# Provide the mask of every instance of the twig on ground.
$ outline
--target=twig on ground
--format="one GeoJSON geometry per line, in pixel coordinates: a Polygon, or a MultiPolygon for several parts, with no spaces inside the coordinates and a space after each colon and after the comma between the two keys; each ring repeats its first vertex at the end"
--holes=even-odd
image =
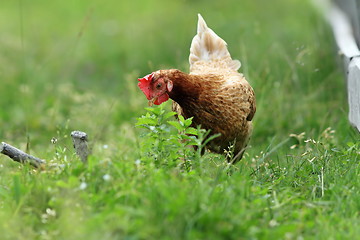
{"type": "Polygon", "coordinates": [[[43,168],[46,163],[44,160],[38,158],[28,154],[4,142],[2,142],[0,146],[0,152],[3,154],[20,163],[29,163],[33,166],[37,168],[43,168]]]}
{"type": "MultiPolygon", "coordinates": [[[[1,153],[9,157],[15,161],[21,163],[28,163],[34,167],[37,168],[44,168],[46,164],[46,161],[28,154],[4,142],[3,141],[0,145],[0,153],[1,153]]],[[[85,132],[77,131],[72,131],[71,135],[76,153],[80,158],[82,162],[86,163],[89,154],[88,143],[87,145],[88,138],[86,133],[85,132]]]]}
{"type": "Polygon", "coordinates": [[[88,143],[87,144],[88,139],[87,134],[84,132],[78,131],[75,131],[71,132],[71,135],[76,153],[80,158],[83,163],[86,163],[89,154],[88,143]]]}

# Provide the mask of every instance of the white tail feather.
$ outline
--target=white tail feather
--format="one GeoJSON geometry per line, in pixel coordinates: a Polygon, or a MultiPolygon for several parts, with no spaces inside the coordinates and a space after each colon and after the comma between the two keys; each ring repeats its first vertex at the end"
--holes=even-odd
{"type": "Polygon", "coordinates": [[[189,60],[190,64],[190,69],[192,69],[196,62],[201,61],[207,61],[220,60],[226,63],[228,67],[236,71],[240,68],[241,64],[239,60],[232,60],[231,56],[227,48],[226,42],[222,39],[211,29],[206,25],[206,23],[200,14],[198,14],[198,18],[197,35],[195,35],[191,43],[189,60]]]}

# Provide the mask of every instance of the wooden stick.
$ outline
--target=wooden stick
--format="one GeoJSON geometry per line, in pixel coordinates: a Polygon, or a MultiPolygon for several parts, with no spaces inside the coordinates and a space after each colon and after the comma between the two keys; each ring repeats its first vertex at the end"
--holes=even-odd
{"type": "Polygon", "coordinates": [[[28,154],[4,142],[2,142],[0,146],[0,152],[14,160],[20,163],[29,163],[33,166],[37,168],[41,168],[47,163],[43,160],[28,154]]]}
{"type": "MultiPolygon", "coordinates": [[[[46,161],[28,154],[4,142],[3,141],[0,145],[0,153],[1,153],[9,157],[15,161],[21,163],[29,163],[33,166],[37,168],[44,168],[46,161]]],[[[88,143],[87,144],[88,139],[87,135],[85,132],[77,131],[72,131],[71,135],[76,153],[80,158],[82,162],[86,163],[89,154],[88,143]]]]}
{"type": "Polygon", "coordinates": [[[75,131],[71,132],[71,135],[76,153],[80,158],[83,163],[86,163],[89,154],[88,143],[87,145],[88,138],[86,133],[84,132],[78,131],[75,131]]]}

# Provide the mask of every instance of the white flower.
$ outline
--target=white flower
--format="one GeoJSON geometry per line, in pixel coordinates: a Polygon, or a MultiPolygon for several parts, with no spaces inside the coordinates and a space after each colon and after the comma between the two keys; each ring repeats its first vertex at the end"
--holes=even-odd
{"type": "Polygon", "coordinates": [[[55,217],[56,215],[56,211],[52,209],[48,208],[46,209],[46,213],[48,216],[52,216],[55,217]]]}
{"type": "Polygon", "coordinates": [[[79,187],[80,190],[82,190],[86,189],[87,185],[86,182],[82,182],[79,187]]]}
{"type": "Polygon", "coordinates": [[[105,181],[107,181],[111,180],[111,176],[109,174],[105,174],[103,177],[104,182],[105,181]]]}

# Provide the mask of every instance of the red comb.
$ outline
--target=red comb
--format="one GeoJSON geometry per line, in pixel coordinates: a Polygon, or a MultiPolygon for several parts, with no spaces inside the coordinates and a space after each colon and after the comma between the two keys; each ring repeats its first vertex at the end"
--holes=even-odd
{"type": "Polygon", "coordinates": [[[154,75],[154,73],[150,73],[152,74],[149,74],[142,78],[138,78],[139,83],[138,84],[139,87],[143,92],[146,96],[149,101],[151,99],[150,94],[150,84],[152,79],[154,75]]]}

